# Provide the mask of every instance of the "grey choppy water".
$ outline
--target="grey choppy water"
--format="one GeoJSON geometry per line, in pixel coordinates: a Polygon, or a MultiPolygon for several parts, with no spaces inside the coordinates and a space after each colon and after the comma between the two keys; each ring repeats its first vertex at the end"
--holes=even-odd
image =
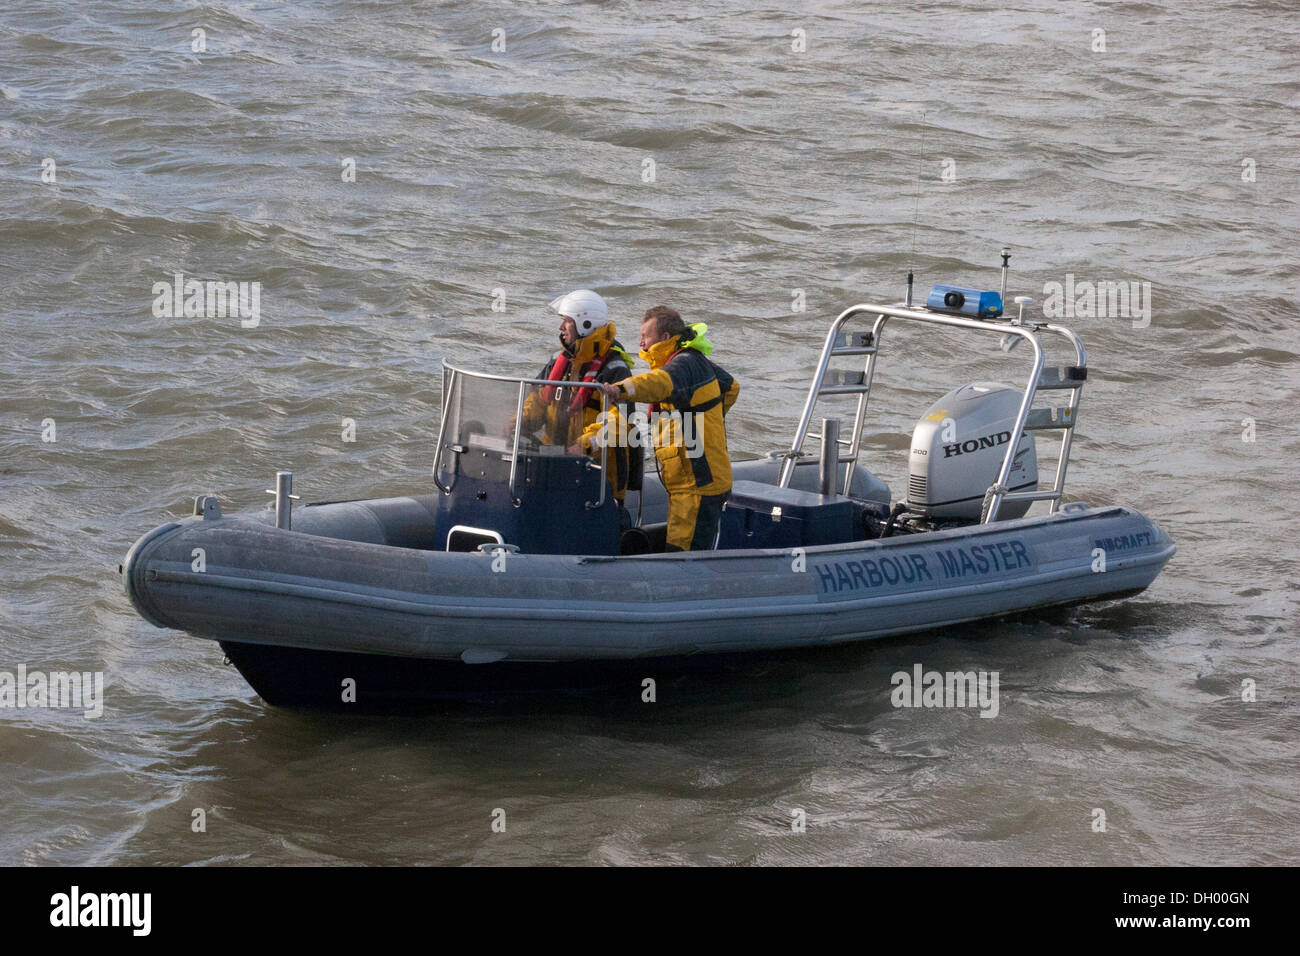
{"type": "MultiPolygon", "coordinates": [[[[812,4],[795,14],[776,7],[359,3],[166,4],[153,0],[69,5],[17,0],[0,11],[0,566],[0,668],[103,670],[108,704],[98,721],[60,710],[0,710],[0,863],[457,862],[1294,863],[1298,862],[1295,489],[1297,129],[1299,27],[1289,3],[812,4]],[[230,508],[260,507],[272,472],[292,467],[304,494],[319,499],[422,491],[438,416],[440,358],[531,373],[554,339],[544,302],[573,286],[598,287],[624,322],[661,300],[703,320],[745,390],[731,429],[733,451],[758,453],[787,440],[822,330],[843,305],[898,294],[910,263],[922,283],[988,284],[1000,244],[1014,247],[1012,290],[1036,296],[1066,277],[1151,282],[1152,320],[1077,319],[1092,365],[1068,486],[1081,499],[1132,503],[1164,524],[1181,551],[1153,588],[1136,600],[870,645],[661,687],[657,705],[586,703],[349,720],[266,709],[210,644],[150,627],[131,612],[114,570],[132,540],[210,490],[230,508]],[[1001,714],[891,708],[889,675],[919,662],[935,670],[996,669],[1002,678],[1001,714]],[[261,321],[154,316],[152,285],[173,275],[262,283],[261,321]],[[507,834],[489,830],[495,807],[507,809],[507,834]],[[791,833],[791,809],[807,811],[807,833],[791,833]],[[341,442],[341,419],[357,421],[357,442],[341,442]],[[207,810],[207,833],[191,832],[193,809],[207,810]],[[1107,832],[1092,832],[1093,808],[1106,809],[1107,832]]],[[[991,357],[898,335],[897,365],[884,367],[867,465],[900,488],[911,421],[948,386],[1001,374],[991,357]]]]}

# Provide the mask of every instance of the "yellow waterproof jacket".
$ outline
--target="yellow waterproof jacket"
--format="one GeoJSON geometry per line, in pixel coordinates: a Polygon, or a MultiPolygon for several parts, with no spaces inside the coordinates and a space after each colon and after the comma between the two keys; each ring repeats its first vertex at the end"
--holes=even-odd
{"type": "Polygon", "coordinates": [[[633,401],[654,403],[652,414],[657,412],[654,435],[662,482],[669,492],[714,495],[731,491],[732,471],[726,444],[724,417],[738,398],[739,384],[727,373],[694,348],[684,348],[679,337],[675,336],[640,353],[651,366],[651,371],[621,381],[619,386],[633,401]]]}
{"type": "MultiPolygon", "coordinates": [[[[602,395],[594,386],[585,404],[575,412],[570,405],[576,394],[573,388],[555,389],[548,400],[542,389],[534,389],[524,398],[522,426],[526,432],[541,429],[540,439],[543,444],[569,447],[576,444],[597,461],[601,460],[601,446],[606,436],[617,436],[625,433],[617,404],[610,404],[608,425],[600,420],[602,395]]],[[[573,350],[561,350],[539,374],[538,378],[582,382],[602,355],[606,357],[593,378],[597,383],[615,383],[630,376],[631,372],[623,351],[615,339],[616,329],[611,322],[578,340],[573,350]],[[561,374],[554,371],[562,358],[567,366],[561,374]]],[[[620,501],[624,498],[629,474],[628,448],[611,444],[606,459],[613,496],[620,501]]]]}

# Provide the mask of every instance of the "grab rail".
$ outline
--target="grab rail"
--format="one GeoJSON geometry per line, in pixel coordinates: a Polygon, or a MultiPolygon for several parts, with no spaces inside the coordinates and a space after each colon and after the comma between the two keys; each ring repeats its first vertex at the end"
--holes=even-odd
{"type": "Polygon", "coordinates": [[[784,453],[778,483],[787,488],[806,439],[819,394],[859,394],[858,407],[848,452],[838,459],[847,466],[841,493],[848,494],[860,449],[862,433],[883,328],[890,318],[1007,336],[1012,335],[1029,342],[1033,353],[1033,367],[1017,415],[1013,435],[1024,436],[1035,394],[1041,381],[1045,387],[1071,389],[1071,398],[1060,425],[1034,426],[1034,430],[1059,427],[1064,433],[1052,492],[1007,492],[1006,487],[1020,443],[1019,437],[1010,442],[997,478],[986,494],[982,523],[995,521],[1000,505],[1007,500],[1052,500],[1051,513],[1055,513],[1059,507],[1082,384],[1086,377],[1086,353],[1080,338],[1068,329],[1050,324],[1007,320],[977,320],[899,305],[886,306],[862,303],[841,311],[829,330],[790,449],[784,453]],[[1047,332],[1065,337],[1075,348],[1077,377],[1068,381],[1063,374],[1043,383],[1043,353],[1037,333],[1047,332]],[[835,355],[868,355],[860,383],[823,388],[829,363],[835,355]],[[851,318],[874,314],[877,318],[862,345],[839,348],[841,331],[851,318]]]}

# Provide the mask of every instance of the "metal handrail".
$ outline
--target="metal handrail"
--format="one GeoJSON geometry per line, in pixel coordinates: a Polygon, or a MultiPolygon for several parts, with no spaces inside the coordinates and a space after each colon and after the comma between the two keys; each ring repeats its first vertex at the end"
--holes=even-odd
{"type": "MultiPolygon", "coordinates": [[[[1053,501],[1049,513],[1056,513],[1060,506],[1060,496],[1063,491],[1066,472],[1074,431],[1077,426],[1077,412],[1082,388],[1071,389],[1069,412],[1070,428],[1064,430],[1062,443],[1054,485],[1057,496],[1053,501]]],[[[1086,351],[1082,342],[1076,334],[1065,327],[1044,323],[1040,328],[1065,337],[1073,344],[1076,352],[1077,367],[1086,368],[1086,351]]]]}
{"type": "Polygon", "coordinates": [[[573,381],[565,380],[535,379],[478,372],[460,368],[452,365],[444,358],[441,367],[456,374],[486,380],[516,383],[524,385],[551,385],[567,387],[592,387],[590,383],[577,383],[573,381]]]}
{"type": "Polygon", "coordinates": [[[780,487],[788,487],[809,428],[826,373],[842,328],[852,318],[865,314],[876,314],[871,343],[875,351],[869,354],[863,377],[863,385],[842,492],[848,494],[860,447],[861,434],[883,328],[890,317],[936,325],[1002,335],[1014,335],[1029,342],[1033,353],[1033,369],[1019,408],[1013,433],[1017,438],[1009,444],[996,481],[990,488],[986,524],[995,521],[1000,504],[1007,499],[1022,500],[1035,496],[1035,500],[1052,500],[1051,513],[1057,511],[1062,492],[1081,386],[1072,390],[1067,418],[1071,426],[1065,428],[1053,492],[1006,492],[1005,486],[1009,478],[1042,373],[1045,359],[1036,333],[1044,331],[1066,337],[1075,347],[1078,368],[1086,368],[1086,353],[1080,338],[1068,329],[1046,323],[1020,323],[1009,320],[978,320],[901,306],[883,306],[863,303],[846,308],[834,321],[828,333],[790,449],[784,456],[778,480],[780,487]]]}
{"type": "Polygon", "coordinates": [[[520,435],[522,430],[522,423],[524,399],[524,385],[521,381],[518,386],[517,393],[518,393],[514,428],[510,470],[508,485],[508,492],[513,504],[519,506],[522,502],[515,494],[515,485],[517,470],[520,435]]]}
{"type": "MultiPolygon", "coordinates": [[[[608,457],[608,444],[602,439],[601,445],[600,484],[600,495],[594,506],[597,510],[603,506],[609,484],[608,457]]],[[[609,406],[607,397],[601,389],[601,411],[602,419],[607,425],[609,406]]],[[[593,507],[589,502],[588,507],[593,507]]]]}
{"type": "Polygon", "coordinates": [[[445,487],[442,484],[438,475],[440,458],[443,446],[443,440],[447,416],[448,400],[454,386],[458,370],[451,367],[443,360],[444,373],[442,385],[442,406],[438,438],[436,442],[432,472],[435,485],[443,494],[449,494],[455,482],[454,472],[450,486],[445,487]],[[446,374],[447,368],[451,368],[450,379],[446,374]]]}

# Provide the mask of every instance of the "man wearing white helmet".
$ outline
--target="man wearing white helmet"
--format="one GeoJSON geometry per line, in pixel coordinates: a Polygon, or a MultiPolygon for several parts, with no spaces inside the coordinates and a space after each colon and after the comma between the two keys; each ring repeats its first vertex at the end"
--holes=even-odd
{"type": "MultiPolygon", "coordinates": [[[[551,301],[549,307],[560,316],[559,338],[562,348],[542,370],[537,378],[591,384],[576,388],[547,387],[528,395],[523,408],[523,425],[527,430],[540,429],[543,444],[566,446],[571,453],[589,455],[599,460],[605,436],[621,435],[618,404],[610,404],[608,426],[601,420],[602,396],[600,385],[618,382],[631,376],[631,360],[615,337],[615,326],[609,319],[607,305],[601,296],[592,290],[580,289],[551,301]]],[[[630,472],[629,448],[611,444],[607,452],[607,470],[613,497],[621,504],[625,496],[630,472]]]]}

